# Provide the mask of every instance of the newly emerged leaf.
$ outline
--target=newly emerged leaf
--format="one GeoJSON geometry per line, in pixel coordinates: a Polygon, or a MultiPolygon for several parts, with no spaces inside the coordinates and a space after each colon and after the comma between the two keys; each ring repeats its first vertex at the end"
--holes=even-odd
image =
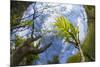
{"type": "Polygon", "coordinates": [[[69,40],[77,41],[78,28],[77,28],[72,24],[71,23],[68,19],[63,17],[63,16],[56,18],[56,23],[55,21],[54,26],[56,26],[55,30],[57,30],[59,36],[64,37],[66,41],[71,41],[69,40]]]}

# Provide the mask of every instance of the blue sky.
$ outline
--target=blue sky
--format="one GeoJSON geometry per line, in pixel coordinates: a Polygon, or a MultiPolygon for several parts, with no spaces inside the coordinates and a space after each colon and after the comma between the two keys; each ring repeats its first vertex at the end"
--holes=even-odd
{"type": "MultiPolygon", "coordinates": [[[[37,36],[42,34],[43,36],[41,41],[41,45],[45,45],[51,42],[52,42],[52,45],[44,52],[39,55],[40,57],[40,58],[37,62],[37,64],[47,64],[48,59],[49,60],[52,60],[53,56],[55,56],[55,55],[59,57],[60,64],[61,63],[66,63],[68,57],[69,57],[77,53],[77,49],[69,43],[63,41],[65,40],[57,36],[55,36],[53,23],[55,22],[55,18],[62,16],[63,16],[69,19],[71,23],[75,26],[79,26],[79,32],[80,30],[79,36],[79,40],[80,38],[81,44],[83,42],[87,33],[87,28],[88,30],[87,23],[87,15],[86,15],[84,7],[81,5],[74,5],[68,4],[52,3],[47,3],[37,2],[34,8],[36,11],[37,12],[36,15],[41,15],[35,19],[34,22],[34,27],[35,33],[34,31],[34,36],[37,36]],[[48,30],[52,32],[47,32],[48,30]],[[43,9],[43,13],[42,11],[43,9]]],[[[34,3],[32,4],[28,7],[26,11],[24,11],[23,16],[22,18],[26,17],[34,13],[33,7],[34,5],[34,3]]],[[[28,29],[26,30],[21,32],[17,32],[17,35],[23,36],[24,35],[28,33],[29,33],[30,29],[28,29]]],[[[30,20],[32,19],[32,15],[31,17],[24,19],[24,21],[26,20],[30,20]]]]}

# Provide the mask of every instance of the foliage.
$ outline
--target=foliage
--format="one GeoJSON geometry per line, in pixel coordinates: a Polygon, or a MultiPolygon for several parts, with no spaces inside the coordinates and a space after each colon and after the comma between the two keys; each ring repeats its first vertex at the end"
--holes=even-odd
{"type": "Polygon", "coordinates": [[[11,20],[10,24],[11,22],[11,27],[21,24],[18,22],[20,21],[19,18],[21,18],[23,14],[24,10],[25,11],[29,4],[31,4],[31,2],[25,2],[21,3],[20,1],[11,1],[11,19],[9,20],[11,20]]]}
{"type": "Polygon", "coordinates": [[[27,27],[28,26],[32,26],[33,22],[32,20],[28,20],[24,21],[20,22],[21,23],[17,26],[23,26],[27,27]]]}
{"type": "MultiPolygon", "coordinates": [[[[33,22],[33,21],[30,20],[24,21],[21,20],[23,13],[32,2],[23,2],[23,3],[19,1],[11,1],[11,14],[10,12],[11,16],[10,20],[11,22],[10,21],[11,28],[11,35],[15,34],[13,32],[12,34],[13,31],[12,30],[18,29],[22,27],[23,27],[23,28],[32,26],[33,22]]],[[[18,35],[16,35],[15,40],[12,41],[15,43],[14,48],[15,46],[15,50],[11,50],[12,54],[11,52],[11,55],[16,53],[13,52],[16,52],[17,48],[16,50],[17,46],[19,48],[22,44],[23,46],[23,44],[26,40],[26,39],[18,35]]],[[[36,60],[37,58],[38,60],[38,53],[37,55],[29,54],[23,58],[27,59],[26,60],[22,60],[20,63],[20,65],[28,64],[32,64],[32,62],[36,60]]],[[[21,53],[17,54],[20,55],[20,54],[21,53]]],[[[24,19],[23,18],[23,20],[24,20],[24,19]]],[[[12,39],[11,38],[11,40],[12,40],[12,39]]],[[[11,44],[11,46],[12,46],[12,45],[11,44]]],[[[11,49],[12,49],[12,48],[11,47],[11,49]]],[[[11,59],[12,61],[12,58],[11,59]]],[[[18,59],[18,58],[17,57],[17,59],[18,59]]]]}
{"type": "MultiPolygon", "coordinates": [[[[95,18],[92,18],[92,19],[90,17],[95,17],[95,11],[94,11],[94,6],[85,6],[85,8],[87,13],[87,16],[88,16],[88,33],[86,38],[82,46],[82,50],[83,50],[86,60],[88,63],[89,61],[95,61],[95,23],[94,20],[95,20],[95,18]],[[90,12],[89,14],[88,12],[90,12]],[[90,16],[91,13],[91,16],[90,16]],[[91,11],[92,10],[92,11],[91,11]],[[89,17],[90,16],[90,17],[89,17]]],[[[76,54],[76,55],[69,57],[68,61],[67,61],[68,63],[72,63],[73,62],[74,63],[74,62],[80,62],[80,56],[79,56],[79,53],[76,54]]]]}
{"type": "MultiPolygon", "coordinates": [[[[62,17],[58,17],[57,19],[56,17],[56,22],[54,24],[56,27],[57,32],[58,32],[57,34],[61,36],[61,37],[66,39],[64,40],[68,42],[73,41],[75,43],[79,42],[78,41],[78,34],[79,32],[77,27],[76,27],[72,24],[71,23],[67,18],[62,17]]],[[[14,3],[16,2],[12,2],[11,5],[11,28],[21,26],[26,26],[24,27],[32,26],[32,24],[35,24],[31,21],[21,21],[21,19],[23,12],[27,7],[30,3],[28,1],[27,3],[25,2],[22,3],[18,2],[14,3]]],[[[90,45],[90,40],[90,39],[93,39],[93,42],[94,42],[94,39],[92,37],[93,35],[94,35],[94,31],[93,34],[91,34],[88,35],[91,36],[91,38],[88,38],[87,39],[85,43],[83,43],[87,45],[82,46],[82,48],[84,51],[85,57],[87,58],[86,61],[90,61],[92,57],[93,60],[95,56],[94,49],[94,43],[93,44],[92,41],[90,45]],[[88,49],[90,49],[90,47],[93,47],[93,50],[92,51],[88,49]],[[88,42],[89,44],[88,46],[87,44],[88,42]],[[85,55],[90,54],[87,56],[85,55]]],[[[37,64],[35,62],[38,58],[39,60],[39,58],[38,54],[33,54],[35,55],[31,54],[27,54],[27,56],[24,56],[24,58],[21,62],[20,64],[23,65],[29,65],[35,63],[33,64],[37,64]]],[[[15,47],[16,45],[16,47],[21,45],[22,44],[27,40],[19,36],[16,36],[15,47]]],[[[77,57],[75,58],[71,58],[71,62],[80,62],[81,60],[79,52],[78,53],[78,54],[72,57],[77,57]]],[[[37,48],[38,48],[39,43],[36,39],[36,43],[35,41],[30,44],[26,45],[28,46],[34,48],[32,49],[37,48]]],[[[55,63],[59,63],[59,59],[58,56],[54,56],[53,60],[48,62],[49,64],[53,63],[51,64],[55,63]]],[[[50,32],[52,31],[48,31],[46,32],[50,32]]],[[[92,31],[92,26],[91,29],[92,31]]],[[[91,9],[90,7],[89,9],[91,9]]],[[[94,11],[93,9],[92,11],[94,11]]]]}
{"type": "Polygon", "coordinates": [[[57,17],[55,24],[54,24],[56,27],[57,32],[58,30],[58,35],[63,36],[61,37],[65,38],[66,41],[72,41],[76,42],[77,38],[78,40],[77,36],[78,32],[78,28],[76,27],[72,24],[71,23],[66,17],[66,19],[63,17],[59,17],[58,19],[57,17]]]}
{"type": "Polygon", "coordinates": [[[57,22],[55,22],[55,26],[58,28],[55,28],[59,31],[57,32],[61,34],[64,39],[65,37],[65,41],[70,42],[68,43],[73,43],[74,44],[74,48],[75,47],[79,50],[81,59],[81,62],[84,62],[85,60],[85,58],[83,52],[81,48],[79,37],[79,33],[78,28],[72,25],[71,22],[67,21],[69,20],[64,18],[65,17],[61,17],[56,19],[57,22]]]}
{"type": "Polygon", "coordinates": [[[17,47],[21,45],[22,44],[24,44],[22,43],[26,40],[25,39],[17,35],[16,34],[16,38],[15,45],[16,43],[15,47],[17,47]]]}
{"type": "MultiPolygon", "coordinates": [[[[82,49],[84,53],[86,60],[87,61],[94,61],[95,59],[95,36],[94,32],[95,32],[94,28],[94,24],[91,23],[89,27],[89,32],[83,44],[85,46],[82,46],[82,49]],[[91,34],[91,32],[92,32],[92,33],[91,34]]],[[[71,63],[74,62],[72,63],[79,62],[80,62],[80,56],[78,52],[76,55],[69,57],[68,61],[66,62],[71,63]]]]}

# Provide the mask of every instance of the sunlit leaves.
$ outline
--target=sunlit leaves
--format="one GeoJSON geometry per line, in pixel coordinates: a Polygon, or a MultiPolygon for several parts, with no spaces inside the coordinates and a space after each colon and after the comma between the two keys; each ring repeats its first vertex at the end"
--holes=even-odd
{"type": "Polygon", "coordinates": [[[22,26],[32,26],[33,21],[31,20],[26,20],[28,21],[23,21],[19,24],[22,26]]]}
{"type": "Polygon", "coordinates": [[[33,27],[34,29],[34,24],[32,20],[28,20],[26,21],[22,21],[17,25],[12,27],[11,30],[22,28],[28,27],[26,28],[33,27]]]}
{"type": "Polygon", "coordinates": [[[78,28],[76,27],[72,24],[71,23],[67,18],[62,17],[58,17],[57,19],[56,17],[56,23],[55,21],[54,26],[56,26],[56,30],[58,31],[58,35],[64,38],[65,38],[66,41],[74,40],[75,42],[77,40],[78,28]]]}
{"type": "Polygon", "coordinates": [[[72,24],[71,23],[68,19],[66,19],[63,17],[59,17],[58,19],[57,17],[55,24],[54,24],[56,27],[58,31],[58,33],[60,33],[61,34],[64,39],[65,37],[65,41],[70,42],[68,43],[73,43],[75,47],[79,50],[80,54],[82,60],[80,61],[84,62],[85,60],[85,58],[82,50],[80,46],[79,33],[78,28],[76,27],[72,24]]]}
{"type": "Polygon", "coordinates": [[[15,45],[16,47],[22,45],[20,44],[24,44],[22,43],[26,40],[25,39],[17,35],[16,38],[15,43],[17,44],[15,45]]]}

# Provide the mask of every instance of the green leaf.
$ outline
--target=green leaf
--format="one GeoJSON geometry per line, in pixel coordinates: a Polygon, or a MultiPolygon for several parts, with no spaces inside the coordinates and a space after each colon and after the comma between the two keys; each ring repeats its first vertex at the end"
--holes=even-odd
{"type": "Polygon", "coordinates": [[[20,24],[20,25],[25,26],[32,26],[33,22],[32,20],[28,20],[26,21],[22,21],[20,24]]]}
{"type": "Polygon", "coordinates": [[[15,44],[16,47],[22,45],[22,44],[25,40],[25,39],[17,35],[16,38],[16,42],[15,40],[16,46],[15,44]]]}
{"type": "Polygon", "coordinates": [[[75,39],[77,39],[78,29],[79,28],[77,28],[72,24],[71,23],[67,18],[64,18],[63,16],[61,17],[56,18],[56,22],[54,24],[55,28],[56,26],[55,30],[57,30],[58,35],[66,39],[66,41],[70,41],[70,39],[74,39],[73,40],[76,41],[75,39]]]}

